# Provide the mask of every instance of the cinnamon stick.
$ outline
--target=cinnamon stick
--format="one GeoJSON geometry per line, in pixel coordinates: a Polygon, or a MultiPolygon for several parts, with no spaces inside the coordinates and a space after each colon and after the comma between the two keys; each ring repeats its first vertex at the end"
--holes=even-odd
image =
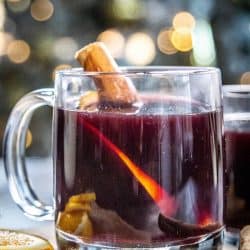
{"type": "Polygon", "coordinates": [[[218,224],[213,224],[205,226],[197,226],[195,225],[182,222],[169,217],[166,217],[161,214],[160,214],[158,219],[158,223],[161,230],[167,234],[171,236],[175,235],[181,237],[187,237],[198,236],[204,234],[205,234],[218,230],[221,226],[218,224]]]}
{"type": "Polygon", "coordinates": [[[138,98],[136,90],[131,80],[124,76],[118,74],[120,71],[118,66],[115,61],[112,57],[103,43],[99,42],[94,42],[84,47],[77,52],[76,51],[75,57],[83,67],[85,71],[96,72],[106,72],[100,75],[94,76],[94,81],[98,91],[99,98],[99,102],[107,104],[111,104],[115,106],[120,105],[126,106],[130,106],[138,101],[138,98]],[[104,74],[106,73],[114,73],[115,74],[104,74]]]}

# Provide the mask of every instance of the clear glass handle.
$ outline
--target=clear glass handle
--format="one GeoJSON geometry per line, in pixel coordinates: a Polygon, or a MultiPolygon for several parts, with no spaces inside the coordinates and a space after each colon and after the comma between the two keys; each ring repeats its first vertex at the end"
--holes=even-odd
{"type": "Polygon", "coordinates": [[[28,216],[40,220],[51,220],[54,216],[54,210],[53,206],[44,204],[37,196],[31,186],[28,177],[25,162],[25,151],[26,133],[32,116],[35,110],[40,107],[46,105],[53,106],[54,100],[54,89],[47,88],[49,89],[43,89],[37,90],[26,95],[17,103],[13,109],[8,121],[5,132],[3,148],[5,169],[8,181],[10,193],[15,202],[23,211],[28,216]]]}

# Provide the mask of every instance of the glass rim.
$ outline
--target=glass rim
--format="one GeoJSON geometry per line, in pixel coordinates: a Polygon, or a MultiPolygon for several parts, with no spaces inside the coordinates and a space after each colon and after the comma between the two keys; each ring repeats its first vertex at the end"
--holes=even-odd
{"type": "Polygon", "coordinates": [[[164,75],[184,75],[182,76],[191,75],[198,75],[205,74],[220,73],[220,69],[216,67],[212,67],[180,66],[145,66],[141,67],[137,66],[121,66],[123,67],[119,67],[120,71],[121,72],[98,72],[94,71],[92,72],[88,71],[84,71],[83,68],[79,67],[75,67],[68,69],[60,70],[56,71],[56,75],[63,76],[69,76],[73,77],[76,76],[89,77],[98,76],[111,75],[134,76],[153,75],[151,76],[164,75]]]}
{"type": "Polygon", "coordinates": [[[224,97],[235,98],[249,98],[250,96],[250,85],[246,84],[233,84],[229,85],[223,85],[222,88],[223,95],[224,97]]]}

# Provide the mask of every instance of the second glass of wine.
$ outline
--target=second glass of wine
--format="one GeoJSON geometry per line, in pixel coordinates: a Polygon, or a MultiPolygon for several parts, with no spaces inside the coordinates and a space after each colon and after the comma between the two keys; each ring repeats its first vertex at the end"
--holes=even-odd
{"type": "Polygon", "coordinates": [[[250,85],[244,85],[236,84],[234,85],[227,85],[223,86],[224,104],[224,116],[225,138],[225,166],[226,176],[225,180],[226,192],[226,205],[225,222],[230,231],[235,233],[236,236],[238,231],[250,223],[250,193],[248,189],[250,177],[250,156],[249,152],[250,146],[250,85]]]}

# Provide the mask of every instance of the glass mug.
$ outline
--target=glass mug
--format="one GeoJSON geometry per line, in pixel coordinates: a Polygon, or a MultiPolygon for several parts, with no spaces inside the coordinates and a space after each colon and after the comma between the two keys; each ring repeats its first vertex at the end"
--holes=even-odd
{"type": "Polygon", "coordinates": [[[14,200],[25,214],[40,220],[55,219],[56,235],[59,249],[107,249],[112,248],[147,249],[198,244],[202,245],[204,241],[210,239],[211,246],[221,237],[223,229],[223,178],[222,155],[222,119],[221,78],[219,69],[202,67],[132,67],[122,69],[120,73],[85,72],[81,69],[74,69],[56,72],[55,89],[41,89],[24,96],[13,109],[6,128],[4,143],[4,160],[10,191],[14,200]],[[24,160],[25,152],[25,138],[30,119],[34,111],[43,104],[53,107],[53,153],[54,175],[54,205],[45,205],[38,198],[29,184],[24,160]],[[121,76],[132,80],[139,94],[140,101],[131,107],[111,106],[100,106],[96,98],[98,90],[95,86],[95,81],[104,77],[114,79],[121,76]]]}
{"type": "Polygon", "coordinates": [[[226,205],[225,222],[230,231],[235,232],[245,226],[250,224],[250,194],[248,188],[250,177],[250,157],[249,153],[250,143],[250,85],[241,85],[227,85],[223,86],[224,119],[225,139],[225,161],[224,159],[226,175],[225,181],[226,187],[226,205]]]}

